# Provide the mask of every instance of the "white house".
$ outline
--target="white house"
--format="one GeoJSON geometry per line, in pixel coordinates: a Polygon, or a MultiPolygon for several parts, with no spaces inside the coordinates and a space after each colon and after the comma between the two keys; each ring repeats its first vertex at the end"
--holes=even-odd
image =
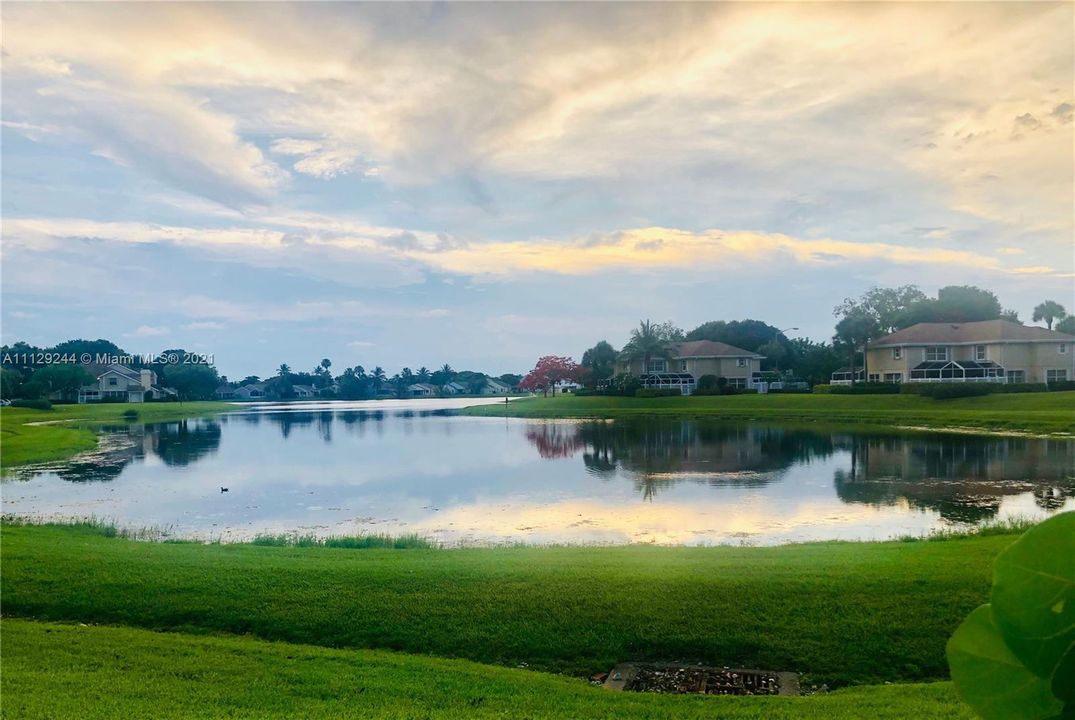
{"type": "Polygon", "coordinates": [[[505,383],[495,378],[486,378],[485,383],[482,387],[481,392],[482,395],[506,395],[511,393],[512,391],[511,387],[505,383]]]}
{"type": "Polygon", "coordinates": [[[312,398],[317,396],[317,389],[310,385],[296,385],[292,385],[293,392],[297,398],[312,398]]]}
{"type": "Polygon", "coordinates": [[[437,387],[428,383],[414,383],[407,388],[410,393],[416,397],[429,397],[437,395],[438,391],[437,387]]]}
{"type": "Polygon", "coordinates": [[[465,385],[461,383],[453,381],[443,386],[443,392],[448,395],[454,395],[469,394],[470,392],[469,388],[465,385]]]}

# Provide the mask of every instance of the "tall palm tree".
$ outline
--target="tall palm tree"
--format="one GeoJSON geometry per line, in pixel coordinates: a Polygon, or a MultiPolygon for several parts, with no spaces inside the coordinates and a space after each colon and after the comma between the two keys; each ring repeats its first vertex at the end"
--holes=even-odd
{"type": "Polygon", "coordinates": [[[632,330],[631,337],[621,353],[629,360],[642,359],[643,373],[648,367],[652,358],[668,358],[671,354],[670,342],[661,331],[661,327],[648,320],[640,321],[639,327],[632,330]]]}
{"type": "Polygon", "coordinates": [[[282,363],[278,369],[278,373],[279,377],[284,378],[288,378],[291,372],[290,367],[286,363],[282,363]]]}
{"type": "Polygon", "coordinates": [[[425,383],[429,381],[431,374],[427,367],[422,366],[418,369],[417,374],[417,378],[418,382],[425,383]]]}
{"type": "Polygon", "coordinates": [[[1066,311],[1064,307],[1055,301],[1047,300],[1038,305],[1034,308],[1033,317],[1033,322],[1045,321],[1049,330],[1051,330],[1055,320],[1062,320],[1066,315],[1066,311]]]}
{"type": "Polygon", "coordinates": [[[370,376],[373,382],[375,390],[379,392],[383,386],[387,378],[385,371],[380,366],[376,366],[370,376]]]}

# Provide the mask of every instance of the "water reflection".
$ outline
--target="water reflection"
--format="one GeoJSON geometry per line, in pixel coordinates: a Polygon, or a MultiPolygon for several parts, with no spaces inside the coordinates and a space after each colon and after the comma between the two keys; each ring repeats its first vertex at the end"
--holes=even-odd
{"type": "Polygon", "coordinates": [[[912,507],[933,509],[950,522],[975,523],[996,518],[1003,497],[1031,493],[1037,507],[1049,511],[1060,509],[1069,498],[1075,498],[1075,442],[1019,438],[987,438],[968,436],[931,436],[927,438],[888,437],[860,437],[844,435],[837,440],[850,454],[849,466],[834,473],[837,495],[842,501],[884,505],[905,502],[912,507]]]}
{"type": "Polygon", "coordinates": [[[613,422],[534,421],[456,417],[450,400],[408,403],[298,404],[247,408],[215,419],[105,428],[100,450],[65,463],[25,470],[4,488],[4,511],[18,514],[109,517],[122,524],[174,526],[179,533],[228,538],[298,530],[315,533],[417,532],[448,542],[767,542],[835,538],[879,538],[926,532],[941,526],[1075,508],[1075,442],[1015,438],[837,433],[766,425],[643,419],[613,422]]]}

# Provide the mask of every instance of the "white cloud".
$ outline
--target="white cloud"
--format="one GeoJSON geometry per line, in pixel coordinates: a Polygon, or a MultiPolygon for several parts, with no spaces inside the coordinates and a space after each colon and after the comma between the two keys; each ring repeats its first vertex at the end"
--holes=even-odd
{"type": "Polygon", "coordinates": [[[135,337],[155,337],[167,335],[169,331],[169,328],[164,326],[156,326],[140,325],[133,332],[125,334],[128,336],[135,337]]]}
{"type": "Polygon", "coordinates": [[[193,331],[216,330],[221,330],[226,327],[223,323],[212,321],[198,321],[185,324],[182,326],[184,330],[193,331]]]}

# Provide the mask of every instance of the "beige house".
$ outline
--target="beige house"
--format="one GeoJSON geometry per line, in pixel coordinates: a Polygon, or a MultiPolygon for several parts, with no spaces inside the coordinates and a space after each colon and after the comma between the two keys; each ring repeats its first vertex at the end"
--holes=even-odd
{"type": "Polygon", "coordinates": [[[82,403],[101,402],[105,401],[139,403],[149,400],[157,399],[176,394],[172,389],[158,387],[156,373],[149,369],[135,369],[119,363],[106,366],[85,366],[96,378],[94,384],[81,387],[78,391],[77,402],[82,403]]]}
{"type": "MultiPolygon", "coordinates": [[[[1075,336],[1039,327],[1027,326],[1004,319],[963,323],[920,323],[871,341],[866,354],[866,379],[875,382],[973,382],[1051,383],[1075,378],[1075,336]]],[[[833,376],[833,384],[845,384],[850,381],[845,368],[843,377],[833,376]]]]}
{"type": "Polygon", "coordinates": [[[646,388],[677,388],[685,395],[692,394],[697,384],[697,380],[704,375],[727,378],[729,386],[743,389],[753,387],[760,373],[760,364],[765,356],[720,342],[703,340],[676,343],[670,346],[670,358],[652,357],[645,367],[643,358],[617,362],[616,372],[639,376],[646,388]]]}

